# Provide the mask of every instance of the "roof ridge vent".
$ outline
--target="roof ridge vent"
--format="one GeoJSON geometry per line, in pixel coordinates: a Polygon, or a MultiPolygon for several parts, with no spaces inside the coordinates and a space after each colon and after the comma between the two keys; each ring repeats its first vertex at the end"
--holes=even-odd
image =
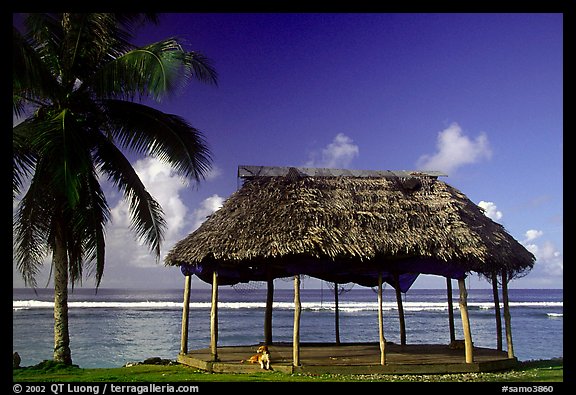
{"type": "Polygon", "coordinates": [[[299,170],[295,167],[290,167],[288,170],[287,174],[284,176],[287,180],[292,181],[296,181],[304,177],[306,177],[306,175],[304,174],[299,170]]]}

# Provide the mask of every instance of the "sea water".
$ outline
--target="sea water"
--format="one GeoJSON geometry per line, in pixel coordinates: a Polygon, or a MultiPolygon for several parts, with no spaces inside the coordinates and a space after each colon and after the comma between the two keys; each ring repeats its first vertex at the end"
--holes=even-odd
{"type": "MultiPolygon", "coordinates": [[[[85,368],[102,367],[115,367],[153,357],[176,359],[180,348],[183,290],[148,290],[92,289],[75,289],[69,296],[69,325],[73,363],[85,368]]],[[[514,352],[519,360],[549,359],[563,356],[563,291],[559,289],[509,289],[514,352]]],[[[22,366],[34,365],[53,356],[53,291],[48,289],[13,289],[13,350],[20,354],[22,366]]],[[[218,345],[250,345],[264,341],[265,286],[254,289],[224,286],[219,287],[218,312],[218,345]]],[[[444,289],[410,289],[402,298],[405,318],[407,344],[448,344],[450,340],[447,295],[444,289]]],[[[340,342],[378,342],[377,294],[374,289],[357,286],[341,289],[338,298],[340,342]]],[[[327,286],[319,289],[301,289],[302,310],[300,336],[300,342],[335,342],[335,302],[333,289],[327,286]]],[[[474,346],[496,348],[496,323],[493,297],[491,289],[469,289],[468,307],[474,346]]],[[[190,349],[210,347],[210,289],[205,288],[191,290],[188,345],[190,349]]],[[[294,294],[292,289],[277,289],[274,293],[272,326],[274,342],[292,342],[294,294]]],[[[384,290],[384,330],[387,341],[400,342],[399,320],[395,291],[389,287],[384,290]]],[[[454,289],[453,302],[456,338],[463,339],[458,303],[458,292],[454,289]]],[[[503,332],[504,350],[507,336],[503,332]]]]}

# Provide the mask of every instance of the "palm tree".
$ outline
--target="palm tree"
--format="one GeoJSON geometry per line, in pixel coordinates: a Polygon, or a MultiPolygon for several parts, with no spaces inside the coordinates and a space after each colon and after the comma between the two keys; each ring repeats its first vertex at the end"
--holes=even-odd
{"type": "Polygon", "coordinates": [[[178,39],[171,38],[139,48],[129,43],[134,28],[141,23],[158,21],[156,14],[64,13],[60,14],[29,14],[25,20],[26,34],[13,29],[13,115],[25,119],[13,128],[13,198],[21,197],[14,218],[14,256],[17,267],[27,286],[36,287],[36,276],[46,257],[52,253],[51,270],[54,282],[54,361],[66,364],[72,364],[68,327],[68,287],[80,283],[84,275],[93,275],[99,287],[105,264],[105,226],[110,219],[110,210],[99,181],[100,175],[108,179],[123,195],[129,205],[132,231],[148,245],[158,262],[165,223],[160,205],[148,192],[123,152],[127,151],[156,157],[168,163],[181,175],[199,183],[211,165],[210,153],[202,134],[181,117],[163,112],[143,104],[141,99],[159,99],[183,86],[190,78],[216,84],[217,76],[208,59],[199,53],[184,50],[178,39]]]}

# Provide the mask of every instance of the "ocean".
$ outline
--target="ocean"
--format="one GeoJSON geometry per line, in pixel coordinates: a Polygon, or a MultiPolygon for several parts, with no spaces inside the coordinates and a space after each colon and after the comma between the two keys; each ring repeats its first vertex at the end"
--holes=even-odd
{"type": "MultiPolygon", "coordinates": [[[[85,368],[118,367],[152,357],[176,359],[180,346],[183,290],[149,290],[95,289],[78,288],[69,294],[69,323],[73,363],[85,368]]],[[[509,289],[514,351],[520,361],[563,357],[563,289],[509,289]]],[[[13,351],[20,353],[22,366],[30,366],[53,357],[53,291],[49,289],[20,289],[13,289],[13,351]]],[[[218,345],[250,345],[262,342],[266,292],[264,283],[261,287],[219,287],[218,322],[218,345]]],[[[403,297],[407,344],[433,343],[446,344],[450,342],[446,289],[410,289],[403,297]]],[[[350,289],[344,288],[339,295],[340,342],[378,342],[377,294],[374,289],[356,286],[350,289]]],[[[335,306],[333,289],[324,285],[319,289],[301,289],[302,310],[300,336],[301,342],[335,342],[335,306]]],[[[492,291],[488,289],[469,289],[468,304],[473,341],[475,346],[496,348],[496,328],[492,291]]],[[[210,289],[191,289],[189,324],[189,349],[210,347],[210,289]]],[[[293,327],[293,289],[275,287],[273,311],[273,342],[291,342],[293,327]]],[[[400,342],[398,313],[394,290],[389,286],[383,290],[384,332],[387,341],[400,342]]],[[[463,339],[458,303],[458,290],[455,286],[453,294],[456,339],[463,339]]]]}

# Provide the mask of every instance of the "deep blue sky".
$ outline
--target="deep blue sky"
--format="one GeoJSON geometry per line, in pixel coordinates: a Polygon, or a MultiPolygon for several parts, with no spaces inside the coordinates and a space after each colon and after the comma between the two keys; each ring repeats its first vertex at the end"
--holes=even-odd
{"type": "MultiPolygon", "coordinates": [[[[446,181],[464,193],[539,257],[534,269],[528,276],[511,284],[517,288],[563,288],[563,14],[453,14],[275,14],[164,14],[158,26],[149,26],[135,38],[140,45],[175,35],[185,40],[187,49],[200,52],[211,59],[219,75],[218,87],[193,81],[184,91],[155,107],[182,116],[203,132],[214,156],[214,169],[209,178],[198,186],[184,187],[167,168],[153,161],[133,159],[144,181],[164,207],[170,227],[164,247],[164,253],[185,236],[240,185],[236,177],[237,165],[345,167],[355,169],[433,169],[447,172],[446,181]]],[[[176,269],[158,266],[127,230],[126,211],[113,192],[109,194],[115,220],[108,230],[107,264],[102,287],[181,287],[183,279],[176,269]]],[[[444,279],[422,275],[415,287],[444,287],[444,279]]],[[[473,277],[472,286],[489,287],[473,277]]]]}

